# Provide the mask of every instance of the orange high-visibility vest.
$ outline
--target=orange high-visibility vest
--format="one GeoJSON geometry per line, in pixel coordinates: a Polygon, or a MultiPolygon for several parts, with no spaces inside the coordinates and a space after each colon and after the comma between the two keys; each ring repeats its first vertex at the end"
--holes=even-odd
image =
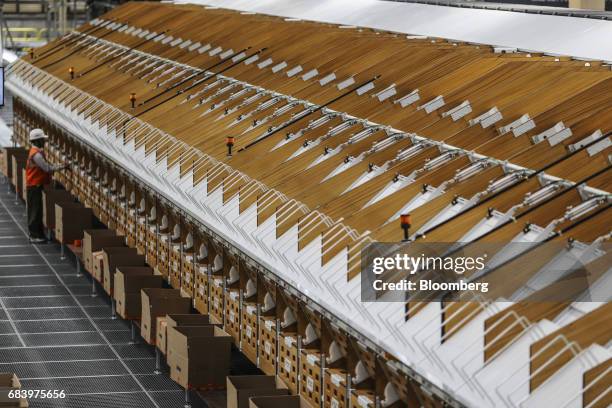
{"type": "Polygon", "coordinates": [[[29,187],[45,185],[50,183],[50,175],[37,166],[33,159],[36,154],[40,152],[44,158],[44,153],[38,147],[32,146],[29,152],[28,158],[26,166],[26,186],[29,187]]]}

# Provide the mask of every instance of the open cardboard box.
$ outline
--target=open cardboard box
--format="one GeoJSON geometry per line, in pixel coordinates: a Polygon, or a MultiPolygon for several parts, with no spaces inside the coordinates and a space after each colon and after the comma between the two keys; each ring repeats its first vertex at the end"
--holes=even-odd
{"type": "Polygon", "coordinates": [[[163,317],[158,317],[157,324],[157,338],[156,342],[157,346],[164,355],[167,351],[167,328],[174,327],[197,326],[204,326],[214,324],[208,315],[204,315],[197,313],[191,314],[169,314],[163,317]]]}
{"type": "Polygon", "coordinates": [[[190,326],[169,328],[167,334],[167,362],[170,368],[170,378],[185,388],[226,388],[226,378],[229,373],[231,360],[231,346],[234,339],[219,327],[212,325],[207,326],[190,326]]]}
{"type": "Polygon", "coordinates": [[[55,204],[55,235],[57,240],[62,243],[71,244],[76,240],[83,240],[84,230],[92,228],[93,222],[93,214],[92,209],[84,207],[82,204],[74,202],[61,202],[55,204]]]}
{"type": "Polygon", "coordinates": [[[125,245],[124,237],[116,235],[115,231],[108,229],[88,229],[84,231],[83,240],[83,258],[85,270],[93,274],[93,253],[99,251],[105,247],[119,247],[125,245]]]}
{"type": "Polygon", "coordinates": [[[153,269],[146,266],[118,266],[114,275],[114,285],[113,296],[116,302],[116,308],[118,315],[125,319],[140,319],[142,311],[141,290],[144,288],[162,288],[163,284],[163,277],[153,274],[153,269]]]}
{"type": "Polygon", "coordinates": [[[12,161],[11,165],[12,167],[12,182],[14,186],[16,191],[19,196],[23,197],[23,193],[25,186],[23,182],[22,171],[26,165],[28,154],[27,150],[24,150],[22,153],[13,155],[11,159],[12,161]]]}
{"type": "Polygon", "coordinates": [[[13,373],[0,373],[0,407],[25,408],[29,406],[28,401],[24,398],[19,399],[9,398],[7,393],[11,390],[16,390],[21,389],[21,384],[17,376],[13,373]]]}
{"type": "Polygon", "coordinates": [[[145,288],[141,290],[142,311],[141,309],[141,335],[146,342],[153,345],[156,341],[157,317],[175,313],[182,314],[191,312],[191,298],[181,297],[180,290],[161,288],[145,288]]]}
{"type": "Polygon", "coordinates": [[[55,204],[62,202],[74,202],[74,198],[69,192],[65,190],[58,189],[45,188],[42,193],[43,197],[43,225],[51,230],[55,230],[55,204]]]}
{"type": "Polygon", "coordinates": [[[29,152],[25,149],[21,147],[6,147],[2,149],[3,153],[2,166],[2,171],[7,178],[7,179],[12,180],[13,173],[12,172],[12,157],[15,156],[27,157],[29,152]]]}
{"type": "Polygon", "coordinates": [[[123,247],[106,247],[102,249],[103,255],[103,283],[104,289],[108,294],[112,295],[114,284],[114,276],[117,268],[121,266],[146,266],[145,257],[138,254],[135,248],[123,247]]]}
{"type": "Polygon", "coordinates": [[[245,375],[241,376],[227,376],[227,408],[249,408],[249,398],[259,396],[271,396],[288,395],[289,391],[283,383],[274,376],[260,375],[245,375]]]}
{"type": "Polygon", "coordinates": [[[249,399],[249,408],[315,408],[306,401],[305,399],[298,395],[288,395],[286,396],[263,396],[253,397],[249,399]]]}

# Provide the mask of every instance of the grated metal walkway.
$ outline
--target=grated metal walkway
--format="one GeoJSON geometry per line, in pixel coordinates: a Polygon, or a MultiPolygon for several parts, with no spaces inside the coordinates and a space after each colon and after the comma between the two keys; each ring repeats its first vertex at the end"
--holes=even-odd
{"type": "MultiPolygon", "coordinates": [[[[130,323],[119,318],[112,320],[110,303],[106,294],[91,297],[91,280],[85,276],[78,276],[72,256],[62,261],[58,243],[32,246],[28,243],[24,203],[15,201],[15,195],[4,181],[0,186],[0,372],[16,372],[25,390],[65,390],[67,396],[64,400],[30,399],[30,407],[105,408],[130,408],[147,407],[168,408],[184,406],[184,391],[165,374],[154,375],[155,361],[154,348],[143,343],[131,344],[130,323]]],[[[191,393],[192,408],[207,407],[206,403],[195,393],[191,393]]]]}

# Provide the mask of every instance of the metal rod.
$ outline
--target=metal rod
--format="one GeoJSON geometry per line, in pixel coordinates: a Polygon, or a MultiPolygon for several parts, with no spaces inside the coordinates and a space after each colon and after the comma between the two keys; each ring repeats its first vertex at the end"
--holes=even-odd
{"type": "Polygon", "coordinates": [[[131,326],[131,339],[130,344],[132,345],[137,344],[136,331],[135,325],[133,319],[131,322],[130,320],[131,326]]]}
{"type": "Polygon", "coordinates": [[[161,355],[160,351],[156,346],[155,351],[155,367],[154,374],[158,375],[161,374],[162,374],[161,365],[161,355]]]}
{"type": "Polygon", "coordinates": [[[189,387],[187,387],[186,386],[184,396],[185,394],[185,403],[184,407],[187,408],[192,408],[191,401],[189,390],[189,387]]]}

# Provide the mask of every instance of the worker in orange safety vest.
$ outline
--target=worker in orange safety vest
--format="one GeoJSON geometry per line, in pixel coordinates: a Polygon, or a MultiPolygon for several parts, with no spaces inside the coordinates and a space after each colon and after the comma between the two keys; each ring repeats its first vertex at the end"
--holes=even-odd
{"type": "Polygon", "coordinates": [[[30,133],[29,138],[31,145],[26,165],[26,180],[28,224],[29,234],[31,243],[45,243],[46,239],[44,233],[42,218],[43,214],[42,193],[45,185],[49,184],[51,180],[51,174],[56,171],[66,168],[68,165],[63,165],[53,166],[46,160],[44,148],[47,137],[42,129],[33,129],[30,133]]]}

